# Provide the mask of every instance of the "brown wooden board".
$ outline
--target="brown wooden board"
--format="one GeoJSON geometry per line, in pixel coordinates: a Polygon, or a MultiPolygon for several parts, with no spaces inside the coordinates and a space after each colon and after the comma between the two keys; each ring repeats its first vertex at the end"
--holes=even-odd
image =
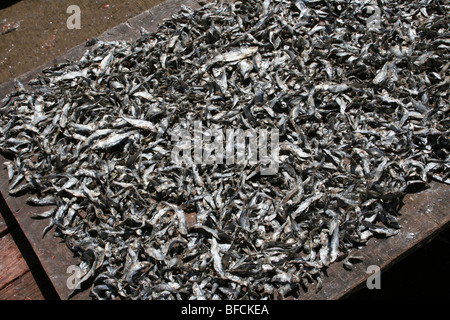
{"type": "Polygon", "coordinates": [[[27,271],[21,276],[10,283],[0,291],[0,300],[43,300],[44,298],[31,272],[32,271],[27,271]]]}
{"type": "Polygon", "coordinates": [[[93,37],[97,37],[104,32],[148,9],[164,1],[162,0],[99,0],[91,1],[87,0],[79,1],[69,0],[47,1],[33,1],[1,0],[0,5],[0,19],[2,28],[0,38],[0,84],[7,81],[58,57],[74,46],[93,37]],[[80,29],[68,29],[67,23],[72,15],[67,11],[72,4],[79,7],[81,20],[80,29]]]}
{"type": "Polygon", "coordinates": [[[7,229],[4,234],[0,235],[0,300],[12,300],[29,299],[33,300],[40,299],[50,299],[54,300],[59,298],[33,249],[27,240],[22,230],[18,225],[11,213],[5,208],[4,203],[1,203],[1,210],[7,225],[7,229]]]}
{"type": "Polygon", "coordinates": [[[6,222],[5,221],[1,214],[0,215],[0,236],[6,232],[7,228],[6,222]]]}
{"type": "MultiPolygon", "coordinates": [[[[72,292],[67,285],[67,281],[70,274],[66,272],[69,266],[78,264],[79,260],[72,254],[60,238],[53,237],[51,230],[43,239],[42,232],[50,221],[44,220],[30,220],[31,212],[43,212],[49,209],[44,207],[31,207],[26,204],[27,195],[19,197],[10,197],[8,191],[8,177],[4,163],[7,159],[0,156],[0,191],[9,207],[36,253],[45,271],[48,275],[61,299],[67,299],[72,292]]],[[[177,13],[183,4],[195,9],[201,6],[197,0],[168,0],[103,33],[98,39],[104,41],[122,40],[131,41],[139,38],[141,28],[148,32],[155,32],[162,21],[177,13]]],[[[82,44],[73,48],[52,62],[44,65],[22,75],[16,78],[27,87],[27,83],[38,75],[43,69],[68,60],[78,60],[89,48],[82,44]]],[[[0,85],[0,99],[14,90],[14,80],[0,85]]],[[[71,299],[87,299],[89,289],[75,295],[71,299]]]]}
{"type": "MultiPolygon", "coordinates": [[[[49,208],[41,207],[29,207],[25,202],[28,196],[14,197],[9,196],[9,185],[5,166],[3,164],[5,159],[0,156],[0,163],[2,164],[0,170],[0,191],[14,216],[25,234],[27,238],[58,293],[66,297],[69,293],[66,283],[66,271],[68,266],[78,264],[78,260],[73,256],[64,243],[62,243],[60,238],[53,237],[50,231],[44,239],[42,233],[46,225],[50,222],[46,220],[35,220],[30,218],[32,212],[41,212],[49,208]]],[[[0,253],[3,253],[3,246],[1,250],[0,253]]]]}
{"type": "Polygon", "coordinates": [[[28,266],[22,256],[10,233],[0,238],[0,290],[7,286],[11,283],[16,279],[20,277],[29,270],[28,266]]]}
{"type": "MultiPolygon", "coordinates": [[[[323,289],[316,294],[313,284],[309,291],[301,298],[306,299],[340,299],[363,285],[369,276],[366,272],[368,265],[377,265],[384,271],[391,265],[425,243],[441,230],[449,225],[449,212],[445,201],[449,195],[449,189],[447,185],[432,182],[431,189],[412,195],[408,195],[405,199],[405,205],[402,210],[402,217],[400,221],[403,227],[397,236],[385,240],[373,239],[369,241],[368,245],[358,250],[355,254],[365,256],[364,262],[354,265],[352,272],[344,270],[341,262],[332,265],[328,270],[328,276],[323,279],[323,289]]],[[[17,197],[9,197],[8,192],[8,180],[4,163],[5,159],[0,156],[0,191],[36,253],[43,267],[61,298],[66,299],[71,292],[66,285],[69,274],[65,272],[69,266],[78,263],[78,259],[72,255],[60,238],[53,237],[51,230],[43,239],[42,232],[49,221],[45,220],[31,220],[30,216],[32,212],[44,212],[47,208],[27,206],[25,202],[27,196],[17,197]]],[[[184,1],[174,0],[169,0],[104,33],[98,38],[105,41],[116,40],[132,40],[137,38],[141,27],[149,32],[156,31],[157,25],[164,19],[177,12],[181,5],[185,5],[195,8],[199,7],[197,1],[188,0],[184,1]]],[[[59,64],[67,59],[76,60],[88,49],[83,45],[78,45],[54,61],[59,64]]],[[[24,84],[36,76],[48,64],[23,75],[18,79],[24,84]]],[[[13,90],[14,86],[12,81],[0,86],[0,98],[13,90]]],[[[88,289],[74,296],[74,299],[88,299],[88,289]]]]}
{"type": "Polygon", "coordinates": [[[301,299],[340,299],[345,297],[366,285],[366,281],[371,274],[367,273],[368,267],[373,265],[381,268],[380,277],[382,289],[383,271],[425,244],[441,231],[450,225],[450,212],[448,202],[450,195],[450,186],[443,183],[431,182],[429,189],[413,194],[407,194],[404,199],[404,205],[401,209],[399,222],[402,227],[397,235],[386,239],[370,239],[366,246],[351,252],[356,256],[363,256],[362,263],[354,264],[351,271],[344,269],[342,261],[331,265],[326,272],[328,276],[323,281],[322,291],[316,292],[314,285],[301,299]]]}
{"type": "MultiPolygon", "coordinates": [[[[106,31],[97,38],[103,41],[111,41],[120,40],[131,41],[137,39],[140,35],[141,27],[144,31],[151,32],[155,32],[159,24],[165,19],[169,18],[178,12],[182,5],[190,7],[194,9],[201,6],[198,2],[207,3],[213,0],[206,1],[186,0],[167,0],[117,26],[106,31]]],[[[52,61],[23,74],[15,78],[27,87],[28,81],[34,78],[45,68],[70,60],[78,60],[88,48],[83,43],[74,47],[52,61]]],[[[14,79],[0,85],[0,100],[8,93],[14,90],[14,79]]],[[[231,2],[235,0],[224,0],[224,2],[231,2]]]]}

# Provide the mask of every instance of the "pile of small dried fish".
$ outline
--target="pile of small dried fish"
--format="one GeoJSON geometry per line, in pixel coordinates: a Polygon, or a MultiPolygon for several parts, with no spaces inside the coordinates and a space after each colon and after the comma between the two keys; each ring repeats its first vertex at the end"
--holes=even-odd
{"type": "Polygon", "coordinates": [[[297,296],[314,281],[320,289],[324,268],[340,258],[351,268],[351,249],[362,245],[372,236],[393,236],[399,231],[398,209],[405,191],[426,186],[431,179],[449,183],[449,105],[450,57],[449,2],[438,0],[402,1],[338,0],[252,0],[209,4],[196,11],[183,7],[179,14],[165,21],[154,34],[144,34],[136,42],[93,42],[81,60],[50,68],[30,83],[32,89],[19,88],[2,101],[0,149],[11,160],[7,162],[11,196],[32,192],[28,202],[34,205],[55,205],[54,209],[34,217],[49,219],[51,227],[81,259],[82,281],[92,280],[91,294],[98,299],[277,299],[297,296]],[[173,163],[171,133],[179,127],[191,130],[193,121],[201,121],[204,127],[278,129],[280,133],[280,165],[276,175],[261,176],[260,165],[195,164],[182,166],[173,163]],[[194,216],[194,224],[186,222],[194,216]]]}

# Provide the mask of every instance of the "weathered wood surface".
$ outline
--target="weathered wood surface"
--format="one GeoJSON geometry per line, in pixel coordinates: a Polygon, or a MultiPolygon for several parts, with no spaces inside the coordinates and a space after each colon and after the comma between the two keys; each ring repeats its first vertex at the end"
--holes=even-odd
{"type": "Polygon", "coordinates": [[[0,239],[0,290],[5,287],[16,279],[20,277],[29,270],[29,269],[11,235],[9,233],[1,238],[0,239]]]}
{"type": "Polygon", "coordinates": [[[396,236],[385,239],[372,239],[361,249],[353,250],[353,254],[364,258],[363,262],[353,265],[351,272],[344,269],[342,262],[335,263],[328,268],[327,272],[328,276],[323,281],[323,289],[316,293],[313,286],[302,298],[307,299],[341,299],[367,284],[366,281],[370,275],[367,271],[369,266],[374,265],[381,269],[380,277],[382,283],[382,273],[395,263],[405,257],[425,244],[441,231],[450,225],[450,209],[449,205],[450,193],[450,186],[442,183],[432,182],[429,189],[413,194],[405,195],[404,204],[400,211],[401,215],[399,222],[402,227],[396,236]]]}
{"type": "Polygon", "coordinates": [[[0,220],[4,222],[5,227],[0,234],[0,300],[29,300],[58,299],[58,295],[43,269],[33,249],[27,240],[22,230],[8,209],[3,198],[0,198],[0,220]]]}
{"type": "MultiPolygon", "coordinates": [[[[45,220],[30,220],[31,212],[43,212],[49,209],[44,207],[29,207],[25,202],[28,196],[12,197],[8,195],[8,178],[4,163],[6,159],[0,156],[0,191],[9,207],[39,258],[43,267],[61,298],[66,299],[72,292],[67,286],[67,278],[71,275],[66,273],[68,266],[78,264],[79,260],[73,256],[61,239],[52,236],[52,230],[42,239],[42,231],[49,222],[45,220]]],[[[148,32],[154,32],[162,21],[177,13],[183,4],[195,9],[201,7],[197,0],[168,0],[107,31],[97,38],[103,41],[124,40],[130,41],[137,39],[140,35],[141,28],[148,32]]],[[[28,72],[17,78],[21,82],[27,87],[27,83],[38,75],[43,69],[66,61],[79,59],[89,48],[82,44],[73,48],[52,62],[28,72]]],[[[0,86],[0,99],[14,90],[14,81],[10,81],[0,86]]],[[[88,289],[75,295],[71,299],[88,299],[88,289]]]]}
{"type": "Polygon", "coordinates": [[[23,275],[16,279],[0,290],[0,300],[43,300],[44,298],[30,270],[27,270],[23,275]]]}
{"type": "Polygon", "coordinates": [[[4,234],[0,238],[0,300],[23,300],[27,299],[34,300],[41,300],[44,298],[40,289],[33,275],[31,269],[38,267],[35,265],[29,265],[18,247],[13,235],[17,230],[7,228],[4,234]]]}
{"type": "MultiPolygon", "coordinates": [[[[155,32],[159,24],[165,19],[169,18],[178,12],[182,5],[190,7],[194,9],[200,7],[199,1],[194,0],[167,0],[150,9],[107,31],[97,37],[99,40],[106,41],[133,41],[139,37],[141,29],[148,32],[155,32]]],[[[26,73],[16,78],[19,81],[27,87],[27,83],[37,75],[44,69],[64,62],[68,60],[78,60],[89,48],[84,43],[76,46],[52,61],[26,73]]],[[[8,93],[14,90],[14,79],[0,85],[0,98],[2,98],[8,93]]],[[[229,2],[234,0],[224,0],[229,2]]],[[[212,2],[212,0],[203,2],[212,2]]]]}
{"type": "Polygon", "coordinates": [[[47,1],[40,0],[35,1],[0,0],[0,18],[2,29],[0,45],[0,83],[4,83],[10,79],[16,77],[60,56],[76,45],[93,37],[97,37],[104,32],[160,3],[165,0],[115,0],[77,1],[69,0],[47,1]],[[80,29],[68,29],[68,18],[74,16],[66,11],[72,4],[79,7],[81,20],[80,29]],[[3,34],[14,25],[20,25],[15,31],[3,34]]]}
{"type": "Polygon", "coordinates": [[[6,232],[7,228],[7,227],[6,223],[4,219],[0,214],[0,236],[1,236],[6,232]]]}
{"type": "MultiPolygon", "coordinates": [[[[49,222],[45,220],[35,220],[30,218],[32,212],[38,212],[49,208],[41,207],[31,207],[25,204],[28,195],[17,197],[9,196],[8,180],[6,170],[3,164],[5,159],[0,156],[0,161],[1,165],[0,172],[0,191],[7,204],[26,236],[33,248],[47,274],[48,274],[58,293],[63,294],[66,296],[69,294],[66,284],[66,273],[67,267],[78,263],[78,261],[71,253],[61,241],[61,239],[52,236],[51,230],[44,239],[42,236],[42,231],[49,222]]],[[[2,254],[4,249],[0,246],[2,254]]]]}
{"type": "MultiPolygon", "coordinates": [[[[322,290],[316,293],[313,286],[302,298],[307,299],[340,299],[363,285],[369,276],[366,272],[368,265],[376,265],[384,270],[397,261],[432,238],[436,233],[449,225],[449,214],[446,200],[450,196],[448,186],[432,182],[430,189],[418,194],[408,195],[405,200],[405,205],[402,210],[402,217],[400,221],[403,227],[400,233],[395,237],[385,240],[371,239],[367,245],[354,254],[365,256],[364,262],[354,266],[353,271],[346,271],[342,266],[342,262],[332,265],[328,270],[328,277],[324,278],[322,290]]],[[[66,283],[68,275],[66,271],[68,266],[78,263],[78,259],[73,256],[61,240],[52,236],[52,230],[42,239],[42,231],[49,221],[45,220],[30,220],[30,212],[43,212],[46,208],[31,207],[25,204],[27,196],[17,197],[9,197],[8,192],[8,184],[6,171],[3,164],[5,159],[0,156],[0,191],[39,258],[42,265],[60,297],[65,300],[71,292],[67,287],[66,283]]],[[[181,4],[196,8],[200,5],[195,1],[190,1],[169,0],[104,33],[98,38],[105,41],[116,40],[132,40],[139,36],[139,31],[141,27],[147,31],[151,32],[156,30],[158,24],[164,19],[177,12],[181,4]]],[[[23,279],[14,287],[11,279],[0,280],[0,287],[3,280],[3,287],[9,289],[4,293],[10,293],[25,283],[25,275],[29,276],[24,266],[19,264],[15,271],[22,275],[14,279],[23,279]]],[[[88,49],[83,45],[78,45],[57,59],[54,63],[60,63],[67,59],[76,60],[88,49]]],[[[38,68],[19,77],[20,81],[25,84],[50,64],[38,68]]],[[[13,81],[0,86],[0,98],[14,89],[13,81]]],[[[74,299],[88,299],[88,290],[74,296],[74,299]]],[[[0,243],[0,254],[11,255],[14,260],[14,253],[5,253],[0,243]]],[[[26,297],[31,295],[25,292],[16,294],[17,297],[26,297]]],[[[0,219],[0,233],[3,224],[0,219]]]]}

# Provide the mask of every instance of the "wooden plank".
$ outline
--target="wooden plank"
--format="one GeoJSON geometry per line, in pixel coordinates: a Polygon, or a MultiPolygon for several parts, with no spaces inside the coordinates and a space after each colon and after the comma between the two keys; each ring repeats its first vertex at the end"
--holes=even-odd
{"type": "MultiPolygon", "coordinates": [[[[50,2],[46,1],[19,1],[10,7],[0,9],[0,20],[5,27],[19,23],[18,29],[12,32],[1,35],[0,48],[0,83],[7,81],[39,66],[59,56],[74,46],[100,34],[122,22],[152,7],[164,0],[134,0],[130,1],[116,0],[87,1],[59,0],[50,2]],[[80,8],[81,16],[81,29],[67,29],[68,14],[66,9],[71,5],[76,5],[80,8]]],[[[1,4],[12,2],[7,0],[1,0],[1,4]]]]}
{"type": "Polygon", "coordinates": [[[0,197],[0,237],[13,230],[17,227],[17,223],[10,213],[7,211],[9,210],[8,206],[5,201],[4,198],[0,197]]]}
{"type": "Polygon", "coordinates": [[[20,277],[28,271],[29,269],[18,248],[10,234],[7,234],[0,239],[0,291],[7,286],[16,279],[20,277]]]}
{"type": "Polygon", "coordinates": [[[2,236],[7,230],[7,225],[3,217],[0,212],[0,236],[2,236]]]}
{"type": "MultiPolygon", "coordinates": [[[[79,260],[73,256],[61,239],[53,237],[51,231],[42,239],[42,231],[50,221],[44,220],[35,220],[31,221],[30,216],[32,212],[43,212],[50,208],[40,207],[31,207],[26,204],[27,196],[15,197],[9,197],[8,181],[6,169],[4,165],[6,159],[0,156],[0,191],[31,245],[59,295],[63,299],[67,299],[72,292],[66,285],[69,274],[66,273],[68,266],[78,264],[79,260]]],[[[197,0],[168,0],[115,27],[98,37],[101,41],[124,40],[136,40],[139,35],[139,28],[143,28],[149,32],[155,32],[159,24],[165,19],[178,12],[182,4],[195,9],[201,7],[197,0]]],[[[34,78],[45,68],[69,60],[78,60],[88,48],[83,44],[75,47],[53,61],[24,74],[17,78],[27,87],[27,83],[34,78]]],[[[14,82],[10,81],[0,86],[0,98],[14,90],[14,82]]],[[[74,299],[87,299],[89,291],[86,290],[74,296],[74,299]]]]}
{"type": "MultiPolygon", "coordinates": [[[[118,40],[133,41],[139,37],[141,28],[149,32],[155,32],[159,24],[172,15],[177,13],[182,5],[184,5],[195,9],[200,7],[199,1],[193,0],[167,0],[117,26],[106,31],[97,37],[99,39],[103,41],[111,41],[118,40]]],[[[28,88],[27,83],[34,78],[44,69],[64,62],[67,60],[78,60],[89,48],[82,43],[69,50],[57,58],[15,78],[28,88]]],[[[14,90],[14,81],[11,80],[0,85],[0,99],[8,93],[14,90]]],[[[212,2],[212,0],[206,0],[205,2],[212,2]]],[[[230,2],[235,0],[223,0],[230,2]]]]}
{"type": "Polygon", "coordinates": [[[31,272],[32,271],[28,271],[21,276],[13,281],[1,290],[0,291],[0,300],[43,300],[44,298],[31,272]]]}
{"type": "MultiPolygon", "coordinates": [[[[441,230],[449,224],[449,217],[448,210],[443,201],[449,196],[448,186],[433,183],[431,189],[422,193],[408,196],[405,200],[406,204],[402,211],[403,215],[400,221],[403,228],[398,236],[385,240],[374,239],[354,254],[366,256],[364,262],[354,266],[353,271],[345,271],[342,266],[342,262],[334,264],[328,269],[328,276],[323,281],[323,289],[316,294],[313,289],[301,297],[305,299],[337,299],[345,296],[364,284],[368,276],[366,272],[367,266],[374,264],[385,270],[391,265],[431,238],[437,232],[441,230]]],[[[43,212],[46,208],[29,207],[25,203],[26,196],[16,198],[8,196],[8,185],[6,171],[3,165],[5,158],[0,158],[0,190],[17,220],[24,231],[61,298],[66,299],[70,291],[66,285],[67,276],[66,271],[68,266],[78,263],[78,259],[73,256],[60,239],[52,237],[51,232],[43,239],[42,230],[49,222],[45,220],[30,220],[30,212],[43,212]]],[[[138,31],[140,27],[150,32],[155,31],[158,24],[164,19],[175,13],[182,4],[195,8],[199,6],[196,1],[190,1],[169,0],[106,32],[98,38],[105,41],[116,40],[133,40],[139,35],[138,31]]],[[[58,64],[66,59],[77,59],[88,49],[83,45],[79,45],[57,59],[53,62],[58,64]]],[[[23,75],[18,79],[25,84],[39,73],[44,67],[52,65],[48,64],[23,75]]],[[[13,81],[0,86],[0,97],[13,90],[13,81]]],[[[88,299],[86,291],[74,297],[81,299],[88,299]]]]}
{"type": "Polygon", "coordinates": [[[401,215],[399,221],[402,227],[396,236],[385,239],[370,239],[365,247],[351,251],[356,255],[364,257],[362,262],[354,265],[351,271],[344,269],[342,261],[331,265],[327,271],[327,276],[323,281],[322,289],[317,293],[314,286],[300,298],[305,300],[320,299],[342,299],[364,286],[370,274],[366,272],[369,266],[374,265],[381,269],[381,283],[382,281],[382,273],[397,262],[422,246],[429,241],[436,235],[450,225],[450,213],[447,199],[450,198],[450,186],[442,183],[432,182],[429,189],[413,194],[406,195],[404,199],[404,205],[400,211],[401,215]]]}
{"type": "MultiPolygon", "coordinates": [[[[9,196],[8,191],[9,190],[5,166],[3,164],[5,159],[0,156],[0,163],[2,164],[0,170],[0,191],[9,207],[33,248],[47,274],[53,283],[58,283],[60,290],[67,296],[69,292],[66,286],[64,277],[68,266],[77,264],[78,260],[74,258],[61,239],[52,236],[51,231],[44,239],[42,236],[42,230],[50,222],[46,220],[31,220],[30,216],[32,212],[38,212],[46,209],[27,206],[25,202],[28,196],[14,197],[9,196]]],[[[0,246],[1,250],[0,254],[3,254],[4,247],[0,246]]]]}

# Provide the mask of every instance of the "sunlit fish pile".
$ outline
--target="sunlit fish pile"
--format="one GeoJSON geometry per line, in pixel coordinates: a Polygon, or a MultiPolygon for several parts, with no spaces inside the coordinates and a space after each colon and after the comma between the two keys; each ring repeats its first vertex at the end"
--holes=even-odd
{"type": "Polygon", "coordinates": [[[406,1],[330,0],[253,0],[208,4],[196,11],[184,6],[178,14],[163,22],[156,33],[144,34],[133,43],[91,41],[82,59],[50,68],[30,82],[30,90],[19,84],[16,91],[2,99],[0,148],[7,161],[11,195],[29,194],[28,204],[53,208],[32,217],[49,219],[46,230],[64,238],[69,248],[80,258],[81,286],[89,285],[94,299],[270,299],[299,298],[307,290],[320,290],[326,267],[339,260],[349,269],[358,259],[357,249],[373,237],[393,237],[399,230],[398,210],[404,193],[427,187],[431,180],[449,183],[449,105],[450,57],[449,2],[437,0],[406,1]],[[174,145],[170,135],[181,126],[193,133],[193,123],[199,120],[204,128],[279,129],[279,167],[275,175],[261,175],[261,163],[219,164],[175,164],[171,156],[174,145]]]}

